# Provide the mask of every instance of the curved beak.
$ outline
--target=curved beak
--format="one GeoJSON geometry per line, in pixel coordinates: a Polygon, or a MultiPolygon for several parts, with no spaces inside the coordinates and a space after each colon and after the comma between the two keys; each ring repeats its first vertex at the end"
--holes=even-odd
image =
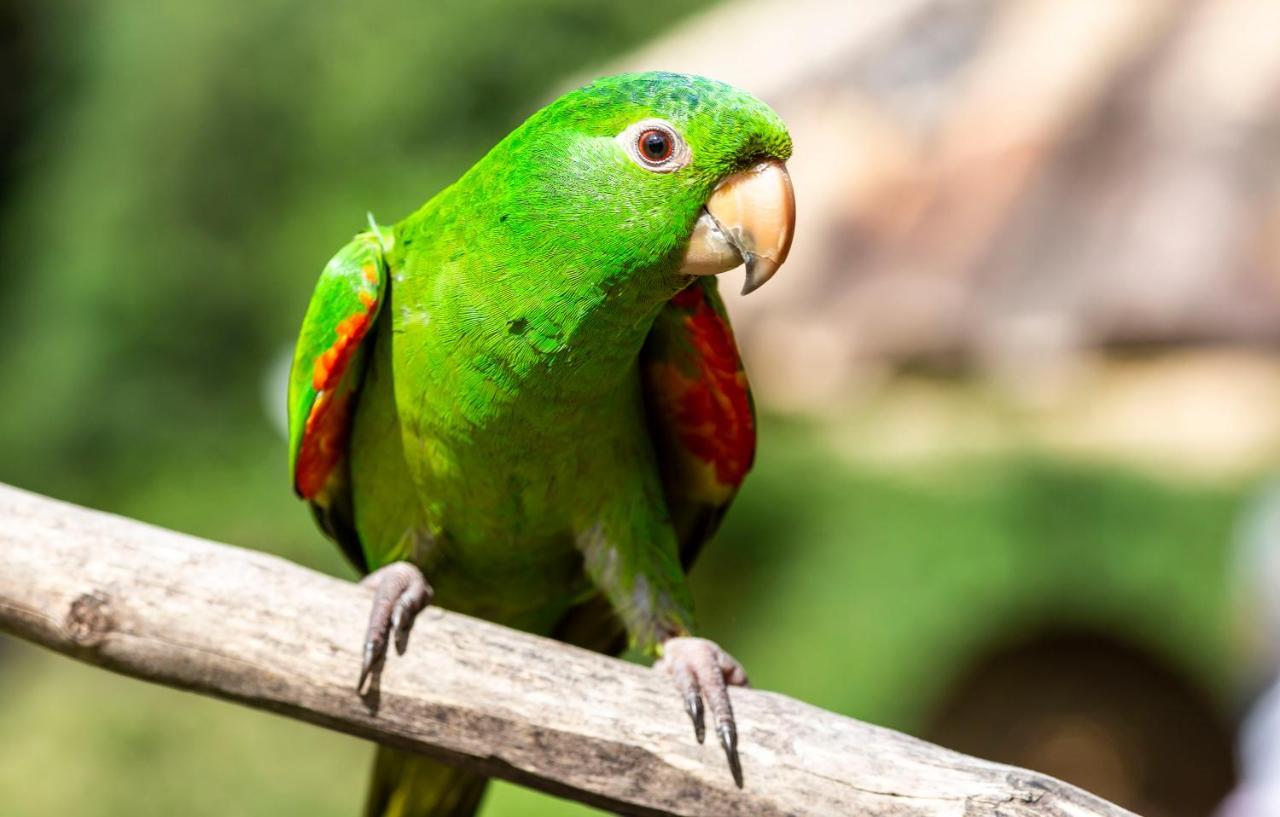
{"type": "Polygon", "coordinates": [[[768,160],[722,180],[708,199],[694,229],[680,271],[690,275],[718,274],[746,263],[746,276],[742,292],[746,294],[758,288],[771,278],[786,259],[792,240],[795,216],[794,192],[788,172],[780,161],[768,160]]]}

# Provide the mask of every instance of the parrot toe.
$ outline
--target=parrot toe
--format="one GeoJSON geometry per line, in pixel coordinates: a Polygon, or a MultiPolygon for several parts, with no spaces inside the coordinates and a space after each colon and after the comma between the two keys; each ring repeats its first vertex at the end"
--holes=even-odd
{"type": "Polygon", "coordinates": [[[394,639],[397,651],[402,654],[407,646],[408,636],[416,614],[430,604],[433,594],[432,589],[419,569],[411,563],[402,561],[383,566],[360,581],[362,586],[376,588],[364,643],[362,666],[357,687],[358,694],[367,694],[375,665],[384,658],[389,640],[394,639]]]}
{"type": "Polygon", "coordinates": [[[737,731],[728,691],[728,686],[748,686],[747,676],[741,664],[715,643],[707,639],[688,637],[677,637],[667,640],[662,646],[662,657],[654,666],[670,675],[683,698],[686,710],[693,723],[696,738],[700,744],[705,738],[704,700],[714,719],[716,732],[726,756],[734,781],[740,789],[743,785],[743,778],[737,747],[737,731]]]}

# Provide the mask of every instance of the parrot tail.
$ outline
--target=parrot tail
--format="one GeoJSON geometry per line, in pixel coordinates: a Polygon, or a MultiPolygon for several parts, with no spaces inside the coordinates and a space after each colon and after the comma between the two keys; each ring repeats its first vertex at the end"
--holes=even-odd
{"type": "Polygon", "coordinates": [[[379,747],[376,754],[373,774],[365,808],[365,817],[472,817],[478,808],[488,782],[487,778],[463,771],[422,756],[379,747]]]}

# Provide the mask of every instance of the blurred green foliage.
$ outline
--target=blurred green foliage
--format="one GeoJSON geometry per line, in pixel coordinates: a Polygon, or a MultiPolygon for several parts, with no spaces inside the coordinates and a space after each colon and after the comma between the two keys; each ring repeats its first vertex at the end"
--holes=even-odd
{"type": "MultiPolygon", "coordinates": [[[[273,370],[291,341],[315,277],[331,253],[364,224],[366,208],[394,220],[456,176],[572,74],[652,35],[698,5],[672,0],[607,5],[578,0],[347,3],[288,0],[228,3],[52,2],[0,2],[7,59],[23,82],[0,122],[21,124],[0,171],[0,384],[0,480],[235,544],[267,549],[321,569],[345,574],[336,549],[323,542],[286,482],[283,443],[271,420],[273,370]]],[[[1203,683],[1221,690],[1226,684],[1225,548],[1244,486],[1192,487],[1094,466],[1014,456],[885,471],[836,457],[817,426],[770,420],[764,425],[759,466],[694,578],[705,632],[724,641],[749,667],[754,682],[832,709],[908,730],[920,727],[939,691],[974,651],[1047,625],[1097,626],[1157,647],[1203,683]]],[[[0,814],[352,815],[363,795],[368,745],[278,718],[143,685],[7,642],[0,649],[0,814]]],[[[566,814],[586,811],[503,785],[491,795],[488,814],[566,814]]]]}

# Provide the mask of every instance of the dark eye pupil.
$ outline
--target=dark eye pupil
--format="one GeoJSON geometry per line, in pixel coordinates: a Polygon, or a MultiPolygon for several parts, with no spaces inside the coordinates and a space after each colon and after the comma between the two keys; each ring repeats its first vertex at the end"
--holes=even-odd
{"type": "Polygon", "coordinates": [[[652,161],[660,161],[666,159],[671,152],[669,138],[664,134],[657,131],[651,131],[643,135],[641,142],[641,148],[646,158],[652,161]]]}

